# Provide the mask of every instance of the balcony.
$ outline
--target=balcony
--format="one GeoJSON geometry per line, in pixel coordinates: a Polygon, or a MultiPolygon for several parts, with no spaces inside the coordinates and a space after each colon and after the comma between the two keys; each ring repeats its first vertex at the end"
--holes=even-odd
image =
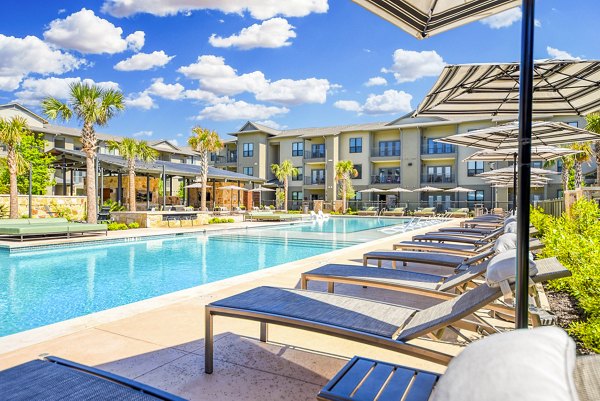
{"type": "Polygon", "coordinates": [[[304,151],[304,158],[305,162],[324,162],[325,160],[325,149],[314,152],[310,151],[304,151]]]}
{"type": "Polygon", "coordinates": [[[378,175],[374,176],[371,176],[370,183],[373,184],[400,184],[401,180],[400,176],[387,176],[378,175]]]}
{"type": "Polygon", "coordinates": [[[370,153],[371,157],[374,162],[378,161],[399,160],[401,155],[401,151],[400,148],[382,148],[376,147],[378,148],[372,148],[370,153]]]}
{"type": "Polygon", "coordinates": [[[219,165],[224,166],[222,165],[236,164],[237,162],[237,157],[236,153],[231,155],[225,156],[217,156],[214,161],[215,165],[219,165]]]}
{"type": "Polygon", "coordinates": [[[456,154],[456,146],[447,144],[439,143],[423,143],[421,146],[421,152],[422,158],[442,159],[445,158],[453,159],[456,154]]]}
{"type": "Polygon", "coordinates": [[[313,177],[307,176],[305,177],[304,178],[304,184],[307,185],[316,185],[320,186],[325,185],[325,177],[313,177]]]}
{"type": "Polygon", "coordinates": [[[451,184],[456,182],[456,178],[454,174],[448,175],[447,175],[426,174],[421,177],[421,183],[436,184],[451,184]]]}

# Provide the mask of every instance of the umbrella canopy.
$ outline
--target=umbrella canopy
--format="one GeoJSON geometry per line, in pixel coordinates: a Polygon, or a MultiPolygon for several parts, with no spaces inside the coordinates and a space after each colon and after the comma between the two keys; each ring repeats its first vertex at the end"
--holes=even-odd
{"type": "Polygon", "coordinates": [[[195,188],[202,188],[203,186],[203,184],[201,183],[194,183],[190,184],[184,187],[184,188],[188,189],[195,188]]]}
{"type": "Polygon", "coordinates": [[[412,191],[401,187],[397,187],[395,188],[394,188],[386,190],[386,192],[393,193],[398,193],[405,192],[403,193],[414,192],[412,191]]]}
{"type": "MultiPolygon", "coordinates": [[[[498,150],[514,149],[518,147],[519,125],[517,122],[501,125],[454,135],[439,139],[437,141],[451,144],[485,149],[498,150]]],[[[541,121],[532,123],[532,133],[531,142],[532,146],[546,146],[559,145],[577,142],[593,141],[600,140],[600,135],[595,133],[560,122],[541,121]]],[[[600,101],[600,92],[598,92],[599,99],[600,101]]]]}
{"type": "Polygon", "coordinates": [[[425,186],[425,187],[418,188],[413,190],[415,192],[436,192],[443,191],[443,189],[429,186],[425,186]]]}
{"type": "Polygon", "coordinates": [[[473,192],[476,190],[462,187],[456,187],[451,189],[445,190],[445,192],[453,192],[457,193],[464,192],[473,192]]]}
{"type": "MultiPolygon", "coordinates": [[[[519,115],[519,85],[520,67],[519,63],[506,63],[504,64],[474,64],[446,66],[435,84],[418,107],[416,115],[519,115]]],[[[533,114],[571,114],[584,115],[600,108],[600,88],[597,84],[600,80],[600,61],[590,60],[545,60],[533,64],[533,114]]]]}
{"type": "Polygon", "coordinates": [[[398,26],[418,39],[422,39],[453,28],[494,14],[520,5],[521,0],[498,0],[492,1],[470,0],[447,0],[443,1],[405,0],[352,0],[386,20],[398,26]]]}
{"type": "Polygon", "coordinates": [[[275,192],[275,190],[273,189],[268,188],[260,186],[260,187],[255,188],[251,190],[248,191],[250,192],[275,192]]]}
{"type": "Polygon", "coordinates": [[[245,188],[234,185],[231,185],[227,186],[223,186],[216,189],[223,190],[240,190],[247,191],[247,189],[245,188]]]}
{"type": "MultiPolygon", "coordinates": [[[[502,168],[494,170],[487,171],[483,173],[477,174],[476,177],[485,177],[504,176],[508,176],[512,177],[514,172],[512,165],[508,167],[502,168]]],[[[547,175],[557,175],[560,174],[554,171],[536,168],[531,168],[530,170],[531,176],[538,175],[542,176],[547,175]]],[[[518,166],[513,166],[516,167],[518,166]]],[[[518,172],[518,167],[517,170],[518,172]]]]}
{"type": "Polygon", "coordinates": [[[383,193],[387,192],[386,190],[375,188],[369,188],[367,189],[366,189],[358,191],[356,192],[363,193],[383,193]]]}
{"type": "MultiPolygon", "coordinates": [[[[510,149],[488,150],[487,149],[481,150],[474,153],[463,160],[463,162],[472,161],[486,161],[490,162],[495,161],[513,161],[518,152],[518,148],[514,148],[510,149]]],[[[541,161],[550,161],[562,157],[576,154],[582,152],[575,150],[561,147],[551,146],[537,146],[532,148],[531,152],[532,160],[541,161]]]]}

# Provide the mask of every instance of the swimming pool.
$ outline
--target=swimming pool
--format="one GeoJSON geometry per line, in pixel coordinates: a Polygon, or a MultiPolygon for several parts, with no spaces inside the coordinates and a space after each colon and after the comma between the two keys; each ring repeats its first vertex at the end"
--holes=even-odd
{"type": "Polygon", "coordinates": [[[352,233],[398,225],[406,224],[409,220],[401,219],[368,217],[364,218],[333,217],[325,220],[316,220],[286,228],[285,231],[315,232],[324,233],[334,233],[339,234],[352,233]]]}

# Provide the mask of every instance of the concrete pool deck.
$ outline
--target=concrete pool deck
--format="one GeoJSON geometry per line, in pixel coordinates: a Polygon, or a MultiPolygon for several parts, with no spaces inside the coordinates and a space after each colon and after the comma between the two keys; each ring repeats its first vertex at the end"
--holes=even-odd
{"type": "MultiPolygon", "coordinates": [[[[42,354],[50,354],[107,370],[154,386],[192,400],[314,400],[319,390],[354,354],[436,371],[444,371],[442,366],[386,350],[320,334],[277,326],[270,326],[269,343],[258,342],[259,323],[220,317],[215,318],[215,369],[212,375],[204,375],[204,306],[210,302],[261,285],[299,287],[300,273],[329,262],[361,264],[363,252],[376,249],[390,249],[393,243],[433,229],[426,228],[335,251],[279,266],[162,296],[6,337],[0,339],[0,370],[38,357],[42,354]]],[[[418,308],[428,307],[435,300],[369,288],[340,285],[336,292],[378,299],[418,308]]],[[[452,354],[463,349],[449,338],[447,342],[420,340],[414,342],[452,354]]],[[[450,275],[448,270],[414,265],[420,270],[450,275]]],[[[325,289],[325,285],[312,282],[310,289],[325,289]]],[[[455,225],[461,220],[454,220],[436,226],[455,225]]]]}

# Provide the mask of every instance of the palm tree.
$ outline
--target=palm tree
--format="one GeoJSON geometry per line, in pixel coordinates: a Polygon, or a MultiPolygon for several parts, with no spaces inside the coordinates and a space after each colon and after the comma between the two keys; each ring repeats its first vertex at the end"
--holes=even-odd
{"type": "Polygon", "coordinates": [[[347,198],[348,192],[353,192],[351,181],[351,178],[358,176],[358,171],[354,167],[353,162],[349,160],[343,160],[336,163],[335,168],[335,177],[336,185],[341,182],[341,193],[343,204],[343,212],[345,213],[347,209],[347,198]]]}
{"type": "MultiPolygon", "coordinates": [[[[587,124],[586,129],[595,133],[600,134],[600,113],[594,113],[586,116],[587,124]]],[[[593,152],[595,156],[596,166],[596,185],[600,185],[600,140],[598,140],[593,143],[593,152]]]]}
{"type": "Polygon", "coordinates": [[[24,161],[18,151],[18,147],[24,135],[32,134],[25,119],[21,117],[16,116],[8,120],[0,118],[0,142],[6,146],[7,152],[6,164],[9,171],[9,203],[10,207],[9,218],[14,219],[18,218],[18,190],[17,175],[26,169],[24,161]]]}
{"type": "Polygon", "coordinates": [[[200,179],[202,184],[201,193],[201,210],[207,210],[206,203],[206,189],[208,178],[208,173],[209,153],[218,151],[223,148],[223,144],[220,139],[217,132],[196,126],[192,130],[192,134],[188,139],[188,143],[192,148],[195,151],[199,153],[200,161],[200,179]]]}
{"type": "Polygon", "coordinates": [[[288,210],[287,204],[288,194],[288,177],[298,174],[298,169],[294,167],[290,160],[285,160],[279,164],[272,164],[271,169],[275,176],[279,181],[283,182],[284,188],[284,212],[288,210]]]}
{"type": "Polygon", "coordinates": [[[74,116],[82,123],[81,137],[82,147],[86,157],[86,184],[87,206],[87,223],[97,223],[97,196],[95,162],[97,150],[97,138],[94,126],[105,126],[118,112],[125,109],[123,94],[119,90],[105,89],[98,86],[81,83],[74,83],[69,86],[70,98],[66,104],[52,97],[48,97],[42,101],[42,107],[45,114],[52,119],[60,118],[67,121],[74,116]]]}
{"type": "Polygon", "coordinates": [[[146,141],[140,141],[130,138],[125,138],[120,142],[114,141],[110,141],[107,143],[109,150],[117,150],[122,157],[127,160],[128,182],[129,186],[128,190],[129,208],[130,211],[136,211],[136,187],[135,183],[136,179],[136,175],[135,171],[136,165],[136,159],[145,162],[153,162],[158,156],[158,152],[149,146],[146,141]]]}
{"type": "Polygon", "coordinates": [[[573,167],[575,171],[574,177],[575,185],[575,189],[580,189],[583,185],[583,179],[582,164],[591,160],[592,151],[590,142],[581,142],[577,143],[573,143],[568,147],[574,150],[580,151],[581,152],[572,156],[573,160],[573,167]]]}

